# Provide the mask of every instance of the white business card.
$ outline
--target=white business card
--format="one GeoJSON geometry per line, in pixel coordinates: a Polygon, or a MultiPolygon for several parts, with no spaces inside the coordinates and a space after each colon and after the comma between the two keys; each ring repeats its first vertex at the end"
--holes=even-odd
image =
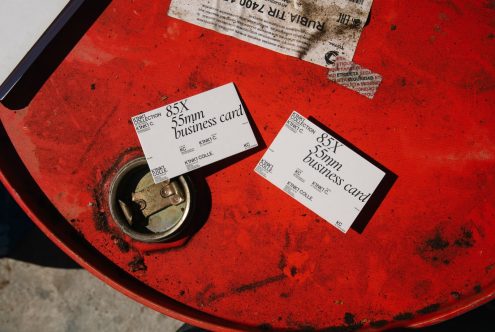
{"type": "Polygon", "coordinates": [[[243,106],[233,83],[225,85],[133,117],[132,120],[152,174],[154,182],[158,183],[255,147],[258,145],[243,106]]]}
{"type": "Polygon", "coordinates": [[[314,124],[296,112],[293,112],[273,142],[256,167],[255,171],[344,233],[349,229],[384,177],[386,173],[374,165],[337,139],[314,124]]]}

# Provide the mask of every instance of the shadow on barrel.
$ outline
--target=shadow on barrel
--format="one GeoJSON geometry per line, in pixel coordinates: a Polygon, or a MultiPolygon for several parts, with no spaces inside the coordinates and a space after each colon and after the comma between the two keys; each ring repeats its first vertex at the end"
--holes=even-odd
{"type": "Polygon", "coordinates": [[[353,230],[359,233],[363,233],[368,224],[394,184],[398,177],[397,175],[387,168],[379,163],[368,155],[366,154],[344,138],[311,116],[308,119],[323,130],[329,133],[356,153],[379,169],[383,171],[385,175],[374,192],[357,217],[351,227],[353,230]]]}

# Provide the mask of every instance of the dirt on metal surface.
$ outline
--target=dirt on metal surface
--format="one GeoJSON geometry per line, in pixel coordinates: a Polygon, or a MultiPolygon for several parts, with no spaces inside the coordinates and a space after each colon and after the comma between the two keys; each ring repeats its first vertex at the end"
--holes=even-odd
{"type": "Polygon", "coordinates": [[[51,202],[84,239],[126,273],[155,290],[191,309],[216,317],[218,325],[238,324],[268,330],[278,328],[348,330],[429,324],[458,314],[488,299],[495,291],[495,192],[492,187],[495,182],[495,78],[494,9],[484,1],[416,2],[413,7],[407,2],[374,2],[372,17],[361,38],[354,61],[383,75],[384,81],[372,101],[327,80],[326,69],[285,56],[167,17],[168,2],[117,1],[112,3],[45,84],[28,107],[15,112],[0,108],[1,121],[27,168],[51,202]],[[210,170],[206,179],[213,197],[209,221],[183,247],[147,253],[126,239],[110,217],[106,200],[111,179],[123,164],[142,154],[129,117],[229,82],[234,81],[265,142],[270,143],[292,110],[317,118],[398,175],[397,181],[362,234],[352,231],[344,235],[252,172],[263,150],[227,167],[210,170]]]}

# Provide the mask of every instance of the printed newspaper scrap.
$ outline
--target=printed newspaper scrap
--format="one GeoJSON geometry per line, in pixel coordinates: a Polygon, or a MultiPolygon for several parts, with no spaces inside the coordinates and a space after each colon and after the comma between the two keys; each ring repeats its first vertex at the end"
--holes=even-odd
{"type": "Polygon", "coordinates": [[[168,15],[175,18],[237,38],[268,49],[326,67],[330,67],[334,62],[337,56],[352,60],[356,47],[370,11],[372,0],[335,0],[331,1],[305,0],[205,0],[201,1],[179,0],[172,0],[168,15]]]}

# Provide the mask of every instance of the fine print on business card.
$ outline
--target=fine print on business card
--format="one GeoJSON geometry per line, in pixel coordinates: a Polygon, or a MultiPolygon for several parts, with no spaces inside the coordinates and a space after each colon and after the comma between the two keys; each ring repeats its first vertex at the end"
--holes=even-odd
{"type": "Polygon", "coordinates": [[[233,83],[225,85],[136,116],[132,120],[152,174],[154,182],[158,183],[255,147],[258,145],[243,106],[233,83]]]}
{"type": "Polygon", "coordinates": [[[273,142],[254,170],[263,177],[343,232],[347,232],[384,177],[384,172],[338,140],[296,112],[293,112],[273,142]]]}

